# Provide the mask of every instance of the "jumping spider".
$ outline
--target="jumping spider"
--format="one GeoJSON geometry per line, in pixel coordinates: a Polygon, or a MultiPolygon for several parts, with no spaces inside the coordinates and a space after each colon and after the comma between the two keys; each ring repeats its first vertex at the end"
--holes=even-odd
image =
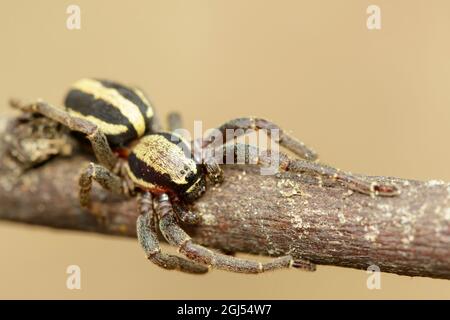
{"type": "MultiPolygon", "coordinates": [[[[82,79],[75,83],[69,91],[65,100],[65,109],[55,107],[43,101],[27,104],[11,100],[11,105],[23,111],[40,114],[68,127],[72,131],[85,135],[92,145],[98,164],[92,163],[83,171],[79,179],[79,199],[83,207],[90,207],[90,192],[93,181],[97,181],[104,188],[116,194],[137,195],[139,211],[137,222],[137,233],[139,242],[149,259],[160,267],[194,273],[206,273],[209,267],[243,273],[259,273],[289,267],[311,270],[315,270],[315,265],[308,261],[294,259],[290,256],[283,256],[266,263],[242,259],[214,252],[193,242],[187,233],[179,226],[179,222],[196,223],[199,219],[198,215],[179,204],[194,202],[206,191],[206,177],[214,183],[220,183],[224,177],[218,162],[214,157],[193,157],[184,150],[192,150],[192,144],[172,132],[177,126],[172,124],[169,132],[162,132],[154,110],[142,91],[112,81],[89,79],[82,79]],[[157,236],[158,227],[167,241],[178,248],[185,258],[161,252],[157,236]]],[[[278,126],[264,119],[252,118],[241,118],[227,122],[217,129],[225,136],[226,129],[278,129],[279,135],[276,142],[304,160],[292,162],[286,157],[280,163],[280,169],[314,174],[336,180],[354,190],[367,194],[389,196],[397,194],[396,186],[372,184],[330,167],[313,162],[317,155],[301,142],[282,131],[278,126]]],[[[269,155],[256,152],[255,156],[258,164],[270,162],[269,155]]],[[[206,149],[210,147],[211,139],[207,138],[199,143],[206,149]]],[[[243,148],[235,147],[230,151],[236,155],[243,148]]],[[[221,142],[224,147],[228,141],[221,142]]],[[[244,150],[251,150],[244,145],[244,150]]]]}

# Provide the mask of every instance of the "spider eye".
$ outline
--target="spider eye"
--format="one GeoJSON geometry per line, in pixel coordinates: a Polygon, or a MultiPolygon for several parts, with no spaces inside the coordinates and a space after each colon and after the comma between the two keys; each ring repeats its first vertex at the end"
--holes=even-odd
{"type": "Polygon", "coordinates": [[[191,181],[197,178],[196,174],[193,172],[191,171],[187,173],[186,178],[187,181],[191,181]]]}

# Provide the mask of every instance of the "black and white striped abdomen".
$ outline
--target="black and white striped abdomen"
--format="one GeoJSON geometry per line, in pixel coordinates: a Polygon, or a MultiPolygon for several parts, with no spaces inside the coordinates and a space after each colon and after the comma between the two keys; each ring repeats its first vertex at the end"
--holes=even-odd
{"type": "Polygon", "coordinates": [[[131,141],[142,136],[151,130],[154,115],[152,106],[141,91],[135,88],[127,87],[119,83],[105,80],[87,79],[81,79],[72,85],[65,99],[65,105],[69,113],[74,116],[88,120],[97,125],[106,136],[111,147],[122,146],[131,141]]]}

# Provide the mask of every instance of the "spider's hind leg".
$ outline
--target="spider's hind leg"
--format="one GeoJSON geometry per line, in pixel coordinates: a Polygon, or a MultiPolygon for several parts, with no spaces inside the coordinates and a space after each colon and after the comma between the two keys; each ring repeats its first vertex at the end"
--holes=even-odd
{"type": "Polygon", "coordinates": [[[72,116],[64,110],[53,106],[43,101],[39,101],[29,104],[23,104],[19,101],[14,99],[10,101],[10,105],[15,108],[25,112],[37,113],[42,115],[64,125],[73,131],[79,132],[86,135],[86,137],[90,140],[94,152],[100,164],[111,170],[115,167],[118,158],[112,151],[109,145],[106,137],[99,129],[96,125],[86,120],[72,116]]]}

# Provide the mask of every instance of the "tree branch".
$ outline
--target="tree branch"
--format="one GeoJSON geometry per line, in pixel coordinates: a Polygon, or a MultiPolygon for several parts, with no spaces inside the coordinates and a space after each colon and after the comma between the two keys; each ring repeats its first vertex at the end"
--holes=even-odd
{"type": "MultiPolygon", "coordinates": [[[[319,264],[365,269],[374,263],[384,272],[406,275],[450,279],[450,184],[437,181],[422,182],[381,177],[365,179],[380,181],[394,182],[401,187],[402,195],[393,198],[372,197],[353,192],[344,187],[325,181],[323,186],[318,186],[316,177],[285,172],[275,176],[262,176],[254,166],[225,166],[226,181],[219,187],[212,187],[194,206],[203,215],[199,226],[189,227],[188,232],[201,244],[233,252],[242,252],[276,256],[290,254],[297,258],[305,258],[319,264]]],[[[78,203],[78,188],[77,179],[81,168],[87,165],[88,158],[76,149],[71,157],[60,157],[18,175],[16,158],[9,153],[10,144],[0,144],[3,150],[0,160],[0,219],[32,224],[125,236],[135,237],[136,201],[109,195],[98,187],[94,188],[94,214],[82,210],[78,203]]]]}

